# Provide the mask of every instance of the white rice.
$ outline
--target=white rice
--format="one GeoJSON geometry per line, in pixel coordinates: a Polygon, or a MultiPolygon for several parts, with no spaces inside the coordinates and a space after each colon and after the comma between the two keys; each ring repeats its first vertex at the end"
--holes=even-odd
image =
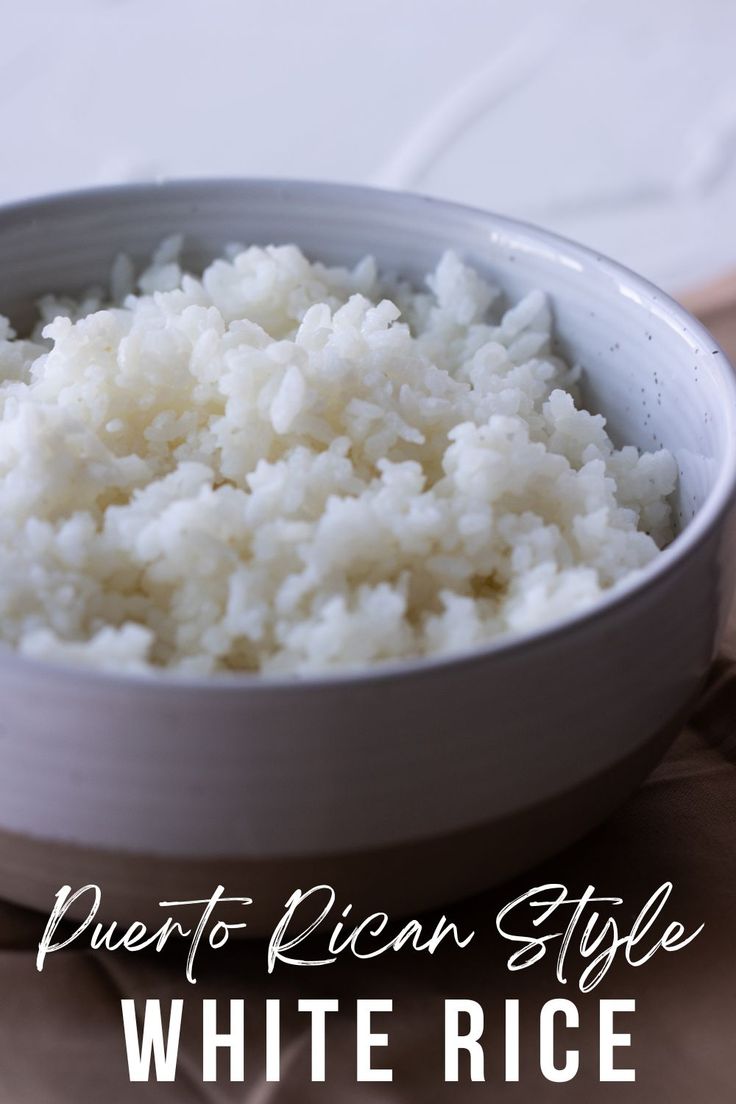
{"type": "Polygon", "coordinates": [[[602,418],[575,406],[575,371],[551,352],[551,316],[546,297],[536,290],[504,313],[498,292],[448,252],[421,293],[380,279],[370,257],[350,270],[309,263],[295,245],[231,250],[197,278],[180,270],[177,240],[168,240],[138,281],[124,257],[113,265],[111,308],[92,296],[79,305],[49,297],[40,303],[44,329],[31,341],[17,340],[4,318],[0,323],[0,639],[27,655],[121,669],[165,667],[202,674],[224,669],[303,673],[473,647],[502,634],[523,632],[593,604],[604,592],[651,561],[672,534],[668,497],[675,487],[676,465],[668,453],[613,448],[602,418]]]}

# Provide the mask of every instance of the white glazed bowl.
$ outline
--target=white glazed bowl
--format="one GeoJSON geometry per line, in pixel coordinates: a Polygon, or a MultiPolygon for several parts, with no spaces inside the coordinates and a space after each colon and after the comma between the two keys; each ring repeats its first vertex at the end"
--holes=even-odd
{"type": "Polygon", "coordinates": [[[250,932],[265,931],[294,888],[331,881],[344,899],[373,908],[414,910],[481,889],[558,849],[602,819],[648,771],[679,726],[714,656],[731,595],[736,451],[736,390],[727,361],[703,328],[657,289],[612,262],[546,232],[494,215],[412,195],[314,183],[229,180],[104,188],[0,209],[0,308],[23,326],[36,296],[105,281],[113,255],[123,249],[141,262],[168,233],[186,233],[186,263],[199,267],[228,242],[296,242],[309,254],[330,262],[352,262],[371,251],[381,266],[419,281],[449,246],[516,296],[537,285],[551,293],[561,349],[584,366],[586,401],[607,415],[613,435],[646,448],[663,444],[674,452],[681,472],[677,507],[684,531],[645,571],[589,611],[513,641],[497,642],[470,654],[305,681],[240,677],[192,680],[163,676],[154,680],[53,667],[11,655],[0,659],[0,885],[4,896],[47,910],[59,884],[100,883],[109,916],[157,917],[156,901],[207,896],[221,880],[230,892],[254,896],[250,932]]]}

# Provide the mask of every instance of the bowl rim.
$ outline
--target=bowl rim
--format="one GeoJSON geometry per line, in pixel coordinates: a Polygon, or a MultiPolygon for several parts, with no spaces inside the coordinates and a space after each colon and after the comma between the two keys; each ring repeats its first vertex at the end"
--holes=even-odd
{"type": "Polygon", "coordinates": [[[497,656],[547,646],[632,602],[650,586],[662,580],[687,561],[718,527],[736,500],[736,372],[710,332],[676,300],[647,279],[596,250],[530,222],[431,195],[367,185],[287,177],[200,177],[164,179],[72,189],[0,204],[0,223],[28,215],[32,219],[51,208],[78,207],[89,201],[112,201],[165,190],[175,193],[246,189],[284,191],[353,197],[357,205],[418,206],[476,220],[488,229],[513,240],[514,248],[554,250],[560,261],[595,267],[678,333],[700,355],[707,350],[714,358],[716,384],[722,392],[727,426],[727,443],[714,484],[692,520],[648,565],[631,573],[585,609],[563,616],[536,628],[496,638],[464,650],[380,662],[372,666],[302,673],[220,672],[209,675],[188,674],[165,668],[113,670],[67,661],[50,661],[0,649],[0,671],[86,684],[89,689],[121,688],[156,694],[213,693],[231,695],[256,692],[325,690],[331,687],[362,686],[420,676],[491,661],[497,656]]]}

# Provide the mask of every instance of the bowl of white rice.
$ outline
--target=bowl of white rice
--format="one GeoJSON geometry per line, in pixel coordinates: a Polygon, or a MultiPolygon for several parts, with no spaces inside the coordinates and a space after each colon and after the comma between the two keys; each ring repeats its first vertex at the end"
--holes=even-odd
{"type": "Polygon", "coordinates": [[[253,897],[248,931],[264,931],[294,888],[329,882],[345,901],[398,911],[428,907],[491,885],[571,842],[614,808],[651,767],[681,724],[713,658],[731,595],[730,538],[736,477],[736,387],[724,356],[703,328],[657,289],[604,257],[513,220],[413,195],[318,183],[232,180],[105,188],[0,208],[0,683],[4,703],[0,747],[0,872],[6,896],[45,909],[60,884],[100,883],[110,916],[155,917],[157,901],[207,896],[218,883],[253,897]]]}

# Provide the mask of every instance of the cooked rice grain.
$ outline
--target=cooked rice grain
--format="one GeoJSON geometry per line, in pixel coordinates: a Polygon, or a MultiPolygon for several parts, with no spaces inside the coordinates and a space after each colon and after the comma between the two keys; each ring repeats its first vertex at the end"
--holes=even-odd
{"type": "Polygon", "coordinates": [[[669,453],[614,448],[601,418],[575,406],[575,372],[552,352],[550,305],[538,290],[503,312],[498,291],[450,252],[443,257],[421,293],[381,278],[370,258],[350,270],[309,262],[296,246],[233,248],[197,278],[180,268],[178,238],[165,242],[137,282],[128,260],[117,259],[112,276],[113,307],[91,294],[80,304],[48,297],[39,305],[44,323],[33,341],[21,341],[0,321],[0,638],[25,654],[120,669],[163,666],[202,674],[225,669],[301,673],[469,648],[503,634],[523,632],[590,605],[606,590],[651,561],[672,534],[668,498],[676,483],[676,466],[669,453]]]}

